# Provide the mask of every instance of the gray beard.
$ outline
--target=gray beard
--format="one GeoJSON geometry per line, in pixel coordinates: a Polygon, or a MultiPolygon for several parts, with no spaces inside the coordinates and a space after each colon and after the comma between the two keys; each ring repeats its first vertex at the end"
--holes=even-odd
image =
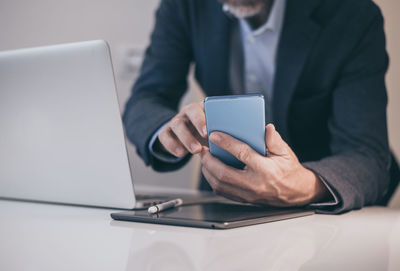
{"type": "Polygon", "coordinates": [[[261,2],[256,5],[252,6],[234,6],[227,4],[228,9],[231,14],[240,19],[249,18],[247,17],[252,17],[260,13],[264,7],[265,3],[261,2]]]}

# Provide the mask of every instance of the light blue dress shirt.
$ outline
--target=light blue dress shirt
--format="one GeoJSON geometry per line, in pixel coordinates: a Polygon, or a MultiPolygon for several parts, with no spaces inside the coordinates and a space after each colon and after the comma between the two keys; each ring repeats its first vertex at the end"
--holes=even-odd
{"type": "Polygon", "coordinates": [[[250,26],[247,21],[243,19],[239,20],[242,42],[244,65],[244,81],[246,93],[259,93],[264,94],[266,115],[266,123],[270,123],[273,121],[272,110],[272,105],[274,82],[276,66],[278,45],[282,29],[286,4],[286,0],[275,0],[271,9],[269,17],[266,23],[257,29],[253,30],[250,26]]]}

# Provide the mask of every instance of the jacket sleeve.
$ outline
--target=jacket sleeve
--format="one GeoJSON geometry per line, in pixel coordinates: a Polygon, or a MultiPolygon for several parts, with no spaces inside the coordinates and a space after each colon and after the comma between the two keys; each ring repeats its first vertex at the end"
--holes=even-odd
{"type": "Polygon", "coordinates": [[[189,36],[189,26],[186,9],[186,1],[168,0],[163,0],[160,5],[156,13],[156,23],[151,38],[151,42],[148,48],[147,48],[139,77],[133,87],[131,96],[127,102],[123,116],[123,121],[128,139],[136,146],[137,153],[144,161],[146,165],[151,165],[156,171],[167,171],[176,169],[182,166],[189,160],[189,156],[177,163],[167,163],[160,160],[153,156],[149,150],[149,142],[152,136],[159,128],[176,114],[179,102],[184,93],[187,89],[187,77],[189,68],[192,58],[191,42],[189,36]]]}
{"type": "Polygon", "coordinates": [[[340,204],[333,207],[320,208],[319,213],[340,213],[376,203],[386,192],[389,182],[390,152],[388,144],[386,115],[387,97],[385,85],[385,76],[388,66],[388,58],[385,47],[385,37],[383,27],[383,19],[377,7],[376,17],[370,19],[368,26],[365,30],[360,41],[349,56],[339,77],[338,83],[332,94],[331,116],[328,125],[331,137],[330,142],[330,147],[332,155],[319,161],[308,162],[304,163],[305,167],[310,169],[322,176],[339,197],[340,204]]]}

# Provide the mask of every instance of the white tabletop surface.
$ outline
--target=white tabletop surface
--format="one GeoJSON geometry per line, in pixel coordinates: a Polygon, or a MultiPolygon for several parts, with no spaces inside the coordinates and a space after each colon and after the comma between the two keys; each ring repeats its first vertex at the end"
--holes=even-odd
{"type": "Polygon", "coordinates": [[[38,270],[42,271],[51,270],[194,270],[363,270],[400,270],[400,210],[377,207],[371,207],[341,215],[318,215],[228,230],[213,230],[124,222],[112,221],[109,215],[113,210],[0,200],[0,270],[38,270]]]}

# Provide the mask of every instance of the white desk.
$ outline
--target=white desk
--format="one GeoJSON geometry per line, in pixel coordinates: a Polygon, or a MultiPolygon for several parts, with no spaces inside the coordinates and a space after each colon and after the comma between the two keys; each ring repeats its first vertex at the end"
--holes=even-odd
{"type": "Polygon", "coordinates": [[[0,200],[0,270],[8,271],[17,270],[86,270],[219,270],[392,270],[400,270],[400,210],[372,207],[338,216],[318,215],[283,221],[228,230],[212,230],[112,221],[109,215],[111,210],[17,202],[0,200]]]}

